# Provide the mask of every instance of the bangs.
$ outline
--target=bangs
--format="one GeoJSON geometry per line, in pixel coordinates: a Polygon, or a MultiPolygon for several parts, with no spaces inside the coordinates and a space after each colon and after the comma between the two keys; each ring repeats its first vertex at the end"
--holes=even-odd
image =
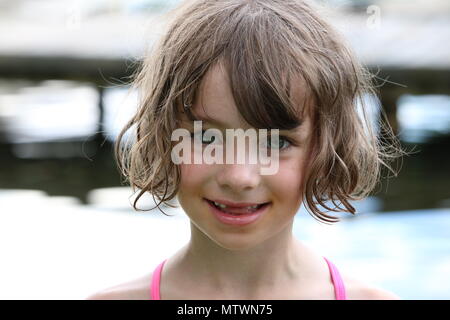
{"type": "MultiPolygon", "coordinates": [[[[245,66],[239,65],[235,62],[231,61],[227,69],[230,79],[230,85],[237,108],[242,117],[254,128],[261,128],[287,130],[294,129],[301,125],[303,116],[301,105],[296,105],[293,96],[292,80],[287,76],[283,78],[271,79],[270,75],[273,70],[264,70],[258,66],[253,66],[249,64],[245,66]]],[[[301,99],[306,102],[306,96],[301,99]]]]}

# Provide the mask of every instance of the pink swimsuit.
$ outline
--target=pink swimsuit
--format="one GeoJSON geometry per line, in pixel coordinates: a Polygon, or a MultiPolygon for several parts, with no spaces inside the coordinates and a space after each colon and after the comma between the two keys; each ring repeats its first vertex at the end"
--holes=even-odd
{"type": "MultiPolygon", "coordinates": [[[[334,286],[335,298],[337,300],[346,300],[346,296],[345,287],[343,281],[337,268],[329,260],[324,257],[324,258],[328,265],[330,272],[331,279],[334,286]]],[[[155,269],[153,273],[151,287],[151,300],[160,300],[160,288],[161,274],[163,266],[166,260],[162,261],[155,269]]]]}

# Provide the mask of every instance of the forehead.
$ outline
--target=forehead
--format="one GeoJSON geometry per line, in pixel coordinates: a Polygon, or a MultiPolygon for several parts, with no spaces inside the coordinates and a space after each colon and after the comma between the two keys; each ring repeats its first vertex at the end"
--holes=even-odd
{"type": "Polygon", "coordinates": [[[232,92],[227,72],[219,63],[209,69],[202,80],[193,105],[193,110],[196,116],[203,118],[208,118],[223,119],[225,123],[245,125],[245,121],[239,113],[232,92]]]}

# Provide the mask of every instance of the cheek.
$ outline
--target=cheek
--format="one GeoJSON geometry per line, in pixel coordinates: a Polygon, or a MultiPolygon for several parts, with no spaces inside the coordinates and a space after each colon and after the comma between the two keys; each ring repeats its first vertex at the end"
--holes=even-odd
{"type": "Polygon", "coordinates": [[[302,190],[301,189],[302,184],[303,174],[302,162],[292,160],[285,160],[281,162],[278,173],[271,178],[271,189],[276,191],[281,199],[287,199],[291,200],[300,198],[302,190]]]}
{"type": "Polygon", "coordinates": [[[286,166],[281,166],[279,172],[277,176],[277,180],[278,180],[280,184],[286,184],[285,188],[289,188],[295,186],[300,186],[302,178],[302,170],[300,166],[294,165],[284,165],[286,166]]]}
{"type": "Polygon", "coordinates": [[[199,164],[196,165],[192,164],[180,164],[181,179],[180,184],[180,189],[184,189],[188,188],[191,189],[195,189],[205,183],[209,175],[209,171],[207,165],[199,164]]]}
{"type": "Polygon", "coordinates": [[[181,206],[188,216],[192,217],[192,215],[196,213],[200,205],[201,197],[203,197],[209,185],[210,180],[213,175],[211,166],[198,164],[197,165],[191,164],[181,164],[180,167],[181,178],[178,193],[178,200],[181,206]]]}

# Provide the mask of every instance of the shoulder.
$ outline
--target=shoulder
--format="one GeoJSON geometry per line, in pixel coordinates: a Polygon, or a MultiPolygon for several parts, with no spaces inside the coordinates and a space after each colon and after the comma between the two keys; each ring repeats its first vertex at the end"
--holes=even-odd
{"type": "Polygon", "coordinates": [[[86,300],[150,300],[150,284],[152,276],[152,273],[149,274],[144,276],[137,279],[114,286],[98,292],[91,295],[86,298],[86,300]]]}
{"type": "Polygon", "coordinates": [[[391,292],[369,284],[363,282],[357,279],[343,275],[343,279],[345,287],[346,287],[347,299],[352,300],[398,300],[401,298],[391,292]]]}

